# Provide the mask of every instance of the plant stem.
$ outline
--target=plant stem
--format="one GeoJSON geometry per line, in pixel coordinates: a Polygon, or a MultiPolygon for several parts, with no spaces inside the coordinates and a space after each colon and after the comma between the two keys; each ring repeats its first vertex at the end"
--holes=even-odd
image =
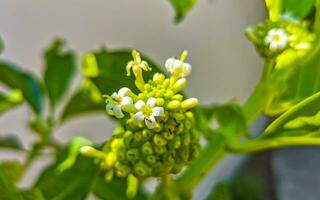
{"type": "Polygon", "coordinates": [[[260,81],[257,85],[253,92],[247,100],[243,106],[243,112],[248,124],[252,123],[260,114],[265,108],[269,103],[273,96],[272,95],[271,88],[269,84],[268,85],[268,81],[272,72],[274,68],[275,63],[271,60],[269,60],[265,62],[264,68],[260,81]]]}
{"type": "Polygon", "coordinates": [[[240,142],[240,143],[237,141],[229,146],[229,150],[236,153],[249,153],[271,149],[282,147],[295,146],[299,145],[300,146],[319,146],[320,144],[320,138],[305,136],[293,136],[289,137],[282,137],[267,139],[260,139],[252,141],[246,142],[240,142]]]}
{"type": "Polygon", "coordinates": [[[216,135],[216,137],[214,137],[210,140],[208,144],[201,154],[199,158],[191,165],[187,168],[185,172],[177,179],[177,183],[181,185],[184,189],[191,189],[197,186],[200,182],[207,174],[212,168],[212,166],[216,164],[219,161],[226,155],[224,139],[221,135],[216,135]]]}

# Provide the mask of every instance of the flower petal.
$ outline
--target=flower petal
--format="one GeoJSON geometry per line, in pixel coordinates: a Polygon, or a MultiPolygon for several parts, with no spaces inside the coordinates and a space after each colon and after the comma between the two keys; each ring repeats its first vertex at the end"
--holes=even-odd
{"type": "Polygon", "coordinates": [[[141,100],[139,100],[139,101],[135,103],[135,108],[139,111],[141,111],[145,106],[145,102],[141,100]]]}
{"type": "Polygon", "coordinates": [[[115,100],[118,100],[119,98],[118,94],[115,92],[113,94],[112,92],[111,98],[115,100]]]}
{"type": "Polygon", "coordinates": [[[166,60],[165,65],[166,68],[168,72],[172,73],[173,69],[172,66],[173,68],[173,64],[175,60],[175,58],[170,58],[166,60]]]}
{"type": "Polygon", "coordinates": [[[183,68],[183,73],[181,75],[182,77],[186,77],[187,76],[191,73],[192,67],[189,63],[184,63],[183,68]]]}
{"type": "Polygon", "coordinates": [[[145,116],[144,116],[142,112],[138,112],[136,113],[135,113],[133,117],[135,118],[133,119],[137,122],[139,122],[143,121],[145,116]]]}
{"type": "Polygon", "coordinates": [[[113,109],[115,105],[112,103],[107,103],[106,108],[106,110],[109,115],[113,115],[113,109]]]}
{"type": "Polygon", "coordinates": [[[120,97],[124,97],[124,96],[128,95],[129,91],[130,93],[131,91],[129,88],[125,87],[121,88],[118,92],[118,94],[120,97]]]}
{"type": "Polygon", "coordinates": [[[164,116],[164,111],[163,107],[154,107],[152,110],[152,116],[164,116]]]}
{"type": "Polygon", "coordinates": [[[156,117],[150,116],[149,117],[145,117],[145,123],[146,125],[149,129],[153,129],[156,125],[157,124],[155,118],[156,117]]]}
{"type": "Polygon", "coordinates": [[[147,103],[146,104],[151,107],[154,107],[156,104],[156,98],[152,97],[150,97],[147,101],[147,103]]]}
{"type": "Polygon", "coordinates": [[[123,97],[121,102],[121,106],[130,107],[132,106],[133,102],[132,98],[130,97],[124,96],[126,97],[123,97]]]}
{"type": "Polygon", "coordinates": [[[123,118],[124,116],[123,112],[122,111],[120,106],[114,106],[113,111],[113,112],[115,116],[115,117],[119,118],[123,118]]]}

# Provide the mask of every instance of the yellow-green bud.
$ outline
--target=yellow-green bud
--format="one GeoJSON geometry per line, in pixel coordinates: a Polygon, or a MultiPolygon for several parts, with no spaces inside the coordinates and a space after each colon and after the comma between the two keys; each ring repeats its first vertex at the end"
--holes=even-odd
{"type": "Polygon", "coordinates": [[[149,138],[154,134],[150,131],[145,129],[142,131],[142,136],[145,138],[149,138]]]}
{"type": "Polygon", "coordinates": [[[149,155],[146,157],[146,161],[151,165],[152,165],[156,163],[156,156],[152,155],[149,155]]]}
{"type": "Polygon", "coordinates": [[[109,152],[105,158],[105,165],[106,169],[110,169],[115,164],[116,160],[116,156],[114,152],[109,152]]]}
{"type": "Polygon", "coordinates": [[[175,94],[172,98],[172,100],[177,100],[182,101],[183,100],[183,96],[180,94],[175,94]]]}
{"type": "Polygon", "coordinates": [[[164,80],[162,85],[164,89],[165,88],[166,90],[166,87],[167,89],[170,83],[170,80],[168,78],[164,80]]]}
{"type": "Polygon", "coordinates": [[[142,147],[142,151],[145,155],[149,155],[153,154],[153,151],[152,146],[150,142],[145,142],[147,143],[144,143],[142,147]]]}
{"type": "Polygon", "coordinates": [[[156,153],[159,155],[160,155],[164,154],[167,150],[166,147],[162,146],[155,146],[154,148],[156,153]]]}
{"type": "Polygon", "coordinates": [[[178,92],[180,91],[186,86],[187,82],[185,78],[180,78],[173,86],[172,88],[173,92],[177,93],[178,92]]]}
{"type": "Polygon", "coordinates": [[[164,93],[164,97],[167,98],[172,98],[174,96],[174,92],[172,90],[168,90],[164,93]]]}
{"type": "Polygon", "coordinates": [[[105,175],[105,180],[108,182],[112,181],[114,174],[114,173],[113,169],[110,169],[105,175]]]}
{"type": "Polygon", "coordinates": [[[169,102],[166,106],[167,108],[171,110],[178,109],[179,109],[181,105],[180,101],[176,100],[173,100],[169,102]]]}
{"type": "Polygon", "coordinates": [[[115,164],[115,165],[117,176],[122,177],[126,177],[130,172],[130,167],[126,165],[122,164],[118,162],[115,164]]]}
{"type": "Polygon", "coordinates": [[[155,73],[153,77],[153,81],[154,81],[159,84],[161,84],[165,79],[165,78],[164,74],[160,73],[155,73]]]}
{"type": "Polygon", "coordinates": [[[163,132],[163,137],[167,140],[172,140],[174,138],[174,134],[172,133],[168,130],[168,131],[163,132]]]}
{"type": "Polygon", "coordinates": [[[163,98],[157,98],[156,104],[158,105],[156,106],[163,106],[164,102],[165,102],[163,98]]]}
{"type": "Polygon", "coordinates": [[[181,104],[181,108],[186,109],[190,109],[198,105],[198,99],[194,98],[190,98],[186,100],[184,100],[181,104]]]}
{"type": "Polygon", "coordinates": [[[106,154],[102,152],[97,150],[94,148],[90,146],[84,146],[80,148],[80,153],[83,155],[90,157],[105,158],[106,154]]]}
{"type": "Polygon", "coordinates": [[[129,174],[127,178],[127,189],[126,194],[129,199],[133,198],[135,197],[138,190],[139,182],[139,181],[134,175],[130,174],[129,174]]]}
{"type": "Polygon", "coordinates": [[[161,135],[157,134],[155,135],[154,136],[153,141],[155,145],[160,146],[164,146],[168,143],[167,142],[161,135]]]}
{"type": "Polygon", "coordinates": [[[134,172],[137,176],[142,177],[148,176],[151,172],[151,170],[149,166],[148,165],[141,161],[140,161],[134,165],[134,172]]]}
{"type": "Polygon", "coordinates": [[[127,152],[127,159],[131,161],[135,161],[138,160],[139,156],[139,150],[135,148],[131,148],[133,149],[129,149],[127,152]]]}

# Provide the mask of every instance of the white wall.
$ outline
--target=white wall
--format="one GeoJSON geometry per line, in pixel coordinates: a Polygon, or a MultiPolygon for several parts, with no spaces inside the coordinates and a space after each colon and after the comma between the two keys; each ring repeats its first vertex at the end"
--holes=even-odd
{"type": "MultiPolygon", "coordinates": [[[[174,12],[167,0],[67,0],[22,0],[0,0],[0,33],[5,41],[6,47],[5,53],[1,57],[10,59],[40,76],[42,62],[41,53],[54,36],[61,36],[66,38],[70,47],[74,48],[80,55],[89,50],[95,49],[103,44],[110,48],[136,48],[144,52],[157,62],[163,64],[165,59],[174,55],[179,55],[185,49],[189,50],[189,56],[188,60],[193,66],[193,72],[188,83],[188,94],[199,98],[201,103],[222,102],[234,99],[243,102],[253,88],[257,80],[262,67],[261,59],[257,56],[253,47],[244,36],[243,31],[246,26],[262,20],[265,14],[263,0],[200,0],[194,9],[181,24],[176,25],[172,23],[174,12]]],[[[73,135],[84,135],[92,138],[97,141],[102,140],[110,135],[113,125],[106,118],[97,116],[90,116],[73,121],[57,130],[56,137],[61,140],[65,140],[73,135]]],[[[19,108],[14,111],[3,115],[0,120],[1,134],[16,133],[24,137],[24,144],[29,147],[34,137],[24,128],[29,116],[26,108],[19,108]]]]}

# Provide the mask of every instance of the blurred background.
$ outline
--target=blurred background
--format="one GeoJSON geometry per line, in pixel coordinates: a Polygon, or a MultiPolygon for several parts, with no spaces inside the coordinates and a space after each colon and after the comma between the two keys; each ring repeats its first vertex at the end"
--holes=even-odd
{"type": "MultiPolygon", "coordinates": [[[[61,0],[52,1],[46,0],[33,0],[29,1],[13,0],[0,0],[0,32],[5,43],[6,49],[2,57],[13,61],[26,69],[40,76],[42,72],[43,61],[42,52],[55,37],[61,37],[66,39],[69,47],[77,52],[79,61],[81,55],[90,50],[96,49],[104,45],[109,49],[135,48],[143,52],[159,64],[163,65],[167,57],[178,56],[185,49],[189,51],[189,56],[186,60],[193,65],[193,72],[189,79],[187,90],[188,95],[198,97],[203,105],[215,102],[224,102],[232,100],[243,102],[251,92],[259,78],[262,67],[262,60],[257,55],[253,46],[248,42],[243,33],[246,26],[255,24],[266,17],[264,1],[246,0],[201,0],[183,22],[179,24],[173,24],[174,13],[173,9],[168,1],[133,0],[71,0],[67,1],[61,0]]],[[[72,120],[55,132],[55,138],[65,143],[73,136],[82,135],[97,141],[103,141],[110,136],[115,125],[105,116],[91,115],[72,120]]],[[[26,147],[30,147],[36,136],[27,131],[27,124],[30,113],[26,107],[19,107],[12,111],[4,114],[0,119],[1,135],[12,133],[18,134],[26,147]]],[[[230,156],[207,181],[212,182],[212,176],[226,177],[241,164],[244,156],[230,156]]],[[[49,162],[51,158],[41,158],[31,169],[19,185],[26,186],[34,180],[38,170],[49,162]]],[[[13,155],[1,151],[0,158],[10,158],[14,156],[21,159],[21,155],[13,155]]],[[[195,195],[201,195],[206,187],[210,188],[210,184],[204,183],[195,195]]],[[[77,80],[73,84],[75,88],[80,82],[80,76],[78,72],[77,80]]]]}

